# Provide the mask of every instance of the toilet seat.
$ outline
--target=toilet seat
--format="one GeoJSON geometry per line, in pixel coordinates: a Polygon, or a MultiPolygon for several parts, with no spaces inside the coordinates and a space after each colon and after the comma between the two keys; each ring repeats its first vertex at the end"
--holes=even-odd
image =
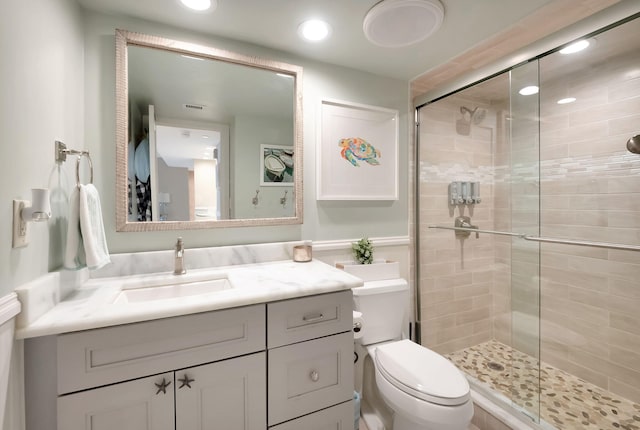
{"type": "Polygon", "coordinates": [[[455,406],[465,404],[470,398],[470,389],[467,380],[457,368],[449,360],[438,354],[409,340],[403,340],[378,346],[375,351],[375,358],[376,366],[384,378],[395,387],[408,394],[428,402],[445,406],[455,406]]]}

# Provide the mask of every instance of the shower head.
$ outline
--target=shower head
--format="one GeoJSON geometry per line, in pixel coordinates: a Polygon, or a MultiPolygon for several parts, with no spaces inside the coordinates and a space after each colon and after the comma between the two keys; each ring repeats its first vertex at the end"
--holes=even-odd
{"type": "Polygon", "coordinates": [[[640,135],[635,135],[628,140],[626,146],[628,151],[635,154],[640,154],[640,135]]]}
{"type": "Polygon", "coordinates": [[[486,109],[484,109],[476,107],[474,110],[474,114],[472,116],[473,123],[477,125],[481,123],[485,118],[487,113],[486,109]]]}
{"type": "Polygon", "coordinates": [[[483,108],[476,107],[472,110],[464,106],[460,107],[460,111],[463,116],[464,120],[477,125],[481,123],[485,119],[486,115],[486,109],[481,109],[483,108]],[[468,120],[467,117],[467,113],[468,115],[468,120]]]}

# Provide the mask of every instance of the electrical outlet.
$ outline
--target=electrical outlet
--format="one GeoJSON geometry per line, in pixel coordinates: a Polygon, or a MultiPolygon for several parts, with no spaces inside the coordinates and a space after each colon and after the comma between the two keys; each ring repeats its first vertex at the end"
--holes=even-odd
{"type": "Polygon", "coordinates": [[[21,213],[22,208],[30,206],[30,202],[25,200],[13,200],[13,236],[12,247],[15,248],[24,247],[28,245],[27,231],[27,227],[28,223],[23,221],[22,222],[21,213]]]}

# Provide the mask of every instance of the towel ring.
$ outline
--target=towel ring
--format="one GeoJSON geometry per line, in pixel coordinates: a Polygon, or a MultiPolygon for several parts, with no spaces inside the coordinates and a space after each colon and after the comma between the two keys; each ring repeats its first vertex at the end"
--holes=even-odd
{"type": "Polygon", "coordinates": [[[93,166],[91,158],[88,152],[83,152],[77,157],[76,164],[76,186],[79,188],[81,184],[80,179],[80,163],[83,156],[87,158],[90,170],[90,179],[89,183],[93,183],[93,166]]]}

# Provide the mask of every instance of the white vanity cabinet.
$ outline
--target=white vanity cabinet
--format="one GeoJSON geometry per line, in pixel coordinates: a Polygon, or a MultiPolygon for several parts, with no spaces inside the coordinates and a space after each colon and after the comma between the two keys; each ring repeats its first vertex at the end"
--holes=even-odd
{"type": "Polygon", "coordinates": [[[272,430],[282,430],[295,428],[312,430],[353,428],[353,364],[352,299],[351,291],[307,297],[267,304],[268,332],[268,423],[272,430]]]}
{"type": "Polygon", "coordinates": [[[27,340],[25,347],[26,362],[27,430],[53,429],[56,422],[58,430],[143,430],[170,429],[191,430],[211,428],[211,423],[228,430],[264,430],[266,426],[266,401],[265,304],[256,305],[77,332],[27,340]]]}
{"type": "Polygon", "coordinates": [[[351,290],[338,292],[95,329],[26,339],[25,351],[26,430],[54,429],[63,430],[267,430],[320,430],[353,429],[353,351],[351,290]]]}

